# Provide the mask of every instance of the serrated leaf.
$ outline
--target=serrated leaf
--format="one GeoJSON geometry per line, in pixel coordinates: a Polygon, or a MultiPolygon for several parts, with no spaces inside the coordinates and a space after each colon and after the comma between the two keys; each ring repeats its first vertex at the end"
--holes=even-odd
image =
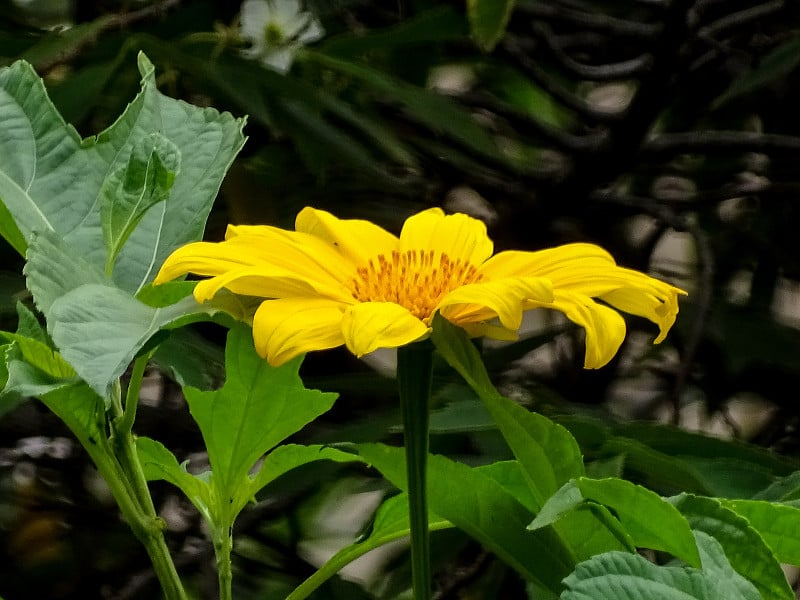
{"type": "Polygon", "coordinates": [[[76,288],[55,300],[50,308],[48,319],[48,331],[61,354],[75,369],[84,381],[102,397],[108,398],[113,382],[119,378],[138,353],[160,329],[186,320],[188,315],[203,315],[207,309],[189,297],[165,308],[155,308],[145,305],[126,292],[109,284],[88,283],[76,288]]]}
{"type": "Polygon", "coordinates": [[[68,244],[53,231],[43,231],[31,235],[26,255],[27,261],[23,270],[26,277],[27,285],[39,310],[48,318],[51,306],[58,299],[80,286],[86,284],[99,284],[104,285],[109,282],[96,267],[84,259],[75,248],[68,244]]]}
{"type": "Polygon", "coordinates": [[[160,133],[155,132],[144,136],[133,145],[127,164],[116,169],[103,183],[100,190],[100,214],[107,255],[105,273],[110,276],[114,264],[121,249],[147,211],[156,204],[167,200],[180,166],[181,154],[177,147],[160,133]]]}
{"type": "MultiPolygon", "coordinates": [[[[157,90],[153,65],[140,53],[139,66],[142,77],[142,90],[110,128],[93,138],[81,140],[74,128],[64,122],[49,99],[41,80],[28,63],[20,61],[0,71],[0,121],[4,122],[0,136],[0,152],[5,158],[0,168],[0,196],[24,240],[21,251],[36,232],[54,231],[86,261],[102,273],[107,262],[99,206],[100,191],[105,180],[128,162],[132,149],[146,136],[158,131],[182,153],[182,165],[171,191],[169,201],[147,211],[119,254],[114,272],[114,281],[123,289],[134,292],[151,280],[167,255],[177,247],[201,237],[207,216],[225,173],[244,141],[241,131],[244,122],[210,108],[201,109],[163,96],[157,90]]],[[[0,233],[13,238],[13,233],[3,220],[0,210],[0,233]]]]}
{"type": "Polygon", "coordinates": [[[200,427],[208,452],[215,483],[218,487],[221,501],[231,502],[257,460],[272,448],[331,408],[338,395],[306,389],[298,375],[301,356],[279,367],[272,367],[255,352],[251,329],[240,324],[229,331],[226,348],[226,381],[221,389],[208,392],[187,387],[184,391],[193,417],[200,427]]]}
{"type": "MultiPolygon", "coordinates": [[[[438,455],[428,455],[428,489],[430,510],[452,523],[483,544],[514,569],[546,589],[557,592],[561,587],[560,581],[573,569],[574,560],[570,551],[553,531],[546,529],[535,532],[526,532],[525,527],[533,515],[496,481],[477,470],[438,455]]],[[[365,460],[376,468],[392,483],[400,489],[406,488],[404,449],[375,444],[357,444],[358,452],[365,460]]]]}
{"type": "Polygon", "coordinates": [[[699,566],[700,560],[688,522],[673,505],[650,490],[627,481],[613,478],[596,480],[583,477],[569,482],[554,496],[545,505],[529,527],[534,530],[552,523],[585,501],[594,502],[611,510],[635,546],[668,552],[694,566],[699,566]]]}
{"type": "Polygon", "coordinates": [[[739,515],[733,510],[724,506],[719,499],[683,494],[672,499],[673,504],[679,509],[695,532],[701,531],[715,538],[720,544],[731,567],[755,585],[764,600],[794,600],[794,595],[777,560],[769,547],[755,529],[749,525],[747,519],[739,515]]]}
{"type": "Polygon", "coordinates": [[[560,596],[560,600],[640,600],[644,599],[677,600],[759,600],[760,596],[755,588],[740,576],[727,564],[724,554],[716,541],[699,531],[696,536],[703,563],[703,570],[688,567],[656,566],[640,555],[617,552],[604,553],[579,564],[574,572],[563,581],[567,588],[560,596]]]}
{"type": "Polygon", "coordinates": [[[485,51],[491,51],[503,36],[515,4],[517,0],[467,0],[467,12],[472,35],[479,47],[485,51]]]}

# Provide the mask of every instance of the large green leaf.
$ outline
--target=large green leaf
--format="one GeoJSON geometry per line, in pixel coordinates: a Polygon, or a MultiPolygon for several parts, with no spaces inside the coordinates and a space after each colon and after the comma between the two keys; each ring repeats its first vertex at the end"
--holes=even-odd
{"type": "Polygon", "coordinates": [[[484,51],[491,51],[502,37],[504,33],[514,7],[516,0],[467,0],[467,11],[472,35],[476,42],[484,51]]]}
{"type": "Polygon", "coordinates": [[[181,169],[169,192],[169,200],[147,210],[120,253],[114,271],[114,281],[125,290],[136,291],[153,278],[166,256],[177,247],[202,237],[206,219],[226,170],[244,143],[242,132],[243,121],[209,108],[202,109],[161,95],[157,90],[153,66],[144,55],[139,54],[139,67],[142,77],[142,90],[114,124],[96,137],[81,140],[74,128],[64,122],[49,99],[42,83],[30,64],[20,61],[0,71],[0,121],[3,125],[0,141],[0,153],[5,157],[0,169],[0,199],[15,221],[8,224],[0,211],[0,234],[9,238],[21,252],[36,232],[54,231],[101,273],[106,263],[107,255],[100,215],[101,191],[105,182],[127,164],[134,148],[147,136],[157,132],[178,150],[181,156],[181,169]],[[15,226],[25,239],[21,245],[15,236],[15,226]]]}
{"type": "Polygon", "coordinates": [[[201,430],[211,462],[213,478],[222,498],[232,502],[259,457],[332,407],[337,395],[306,389],[298,375],[302,356],[278,368],[269,365],[254,349],[251,329],[240,325],[232,328],[228,335],[226,350],[226,381],[221,389],[213,391],[202,391],[192,388],[184,389],[191,413],[201,430]]]}
{"type": "MultiPolygon", "coordinates": [[[[524,529],[534,515],[495,480],[468,466],[437,455],[430,455],[428,465],[428,488],[430,509],[482,543],[504,561],[525,576],[545,588],[555,592],[561,589],[561,581],[574,567],[574,556],[558,536],[550,528],[530,533],[524,529]]],[[[383,474],[390,482],[402,490],[406,487],[406,473],[403,449],[377,444],[358,444],[357,448],[360,455],[383,474]]]]}
{"type": "Polygon", "coordinates": [[[145,344],[162,328],[174,323],[184,321],[192,314],[206,314],[207,307],[200,305],[190,296],[168,307],[154,308],[146,305],[124,291],[112,285],[90,283],[79,286],[54,301],[48,313],[48,331],[60,352],[86,382],[102,397],[108,398],[113,382],[119,378],[145,344]]]}
{"type": "Polygon", "coordinates": [[[564,582],[568,589],[560,596],[561,600],[640,600],[644,599],[677,600],[759,600],[760,596],[757,590],[730,567],[718,542],[702,532],[696,532],[696,538],[702,561],[702,570],[689,567],[657,566],[640,555],[612,552],[599,555],[578,565],[575,571],[564,582]]]}
{"type": "Polygon", "coordinates": [[[764,600],[794,600],[795,596],[774,554],[759,533],[748,523],[747,519],[739,515],[733,510],[724,506],[719,499],[683,494],[671,500],[688,521],[694,531],[701,531],[715,538],[720,544],[731,566],[739,573],[755,585],[764,600]]]}

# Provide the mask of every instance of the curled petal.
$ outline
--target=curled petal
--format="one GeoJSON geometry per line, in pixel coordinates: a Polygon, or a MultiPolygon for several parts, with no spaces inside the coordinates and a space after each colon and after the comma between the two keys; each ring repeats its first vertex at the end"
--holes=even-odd
{"type": "Polygon", "coordinates": [[[347,348],[358,357],[380,348],[392,348],[402,346],[417,341],[429,333],[429,327],[400,305],[388,302],[367,302],[348,306],[342,322],[342,331],[347,348]]]}
{"type": "Polygon", "coordinates": [[[331,300],[320,298],[294,298],[264,301],[256,311],[253,321],[253,334],[256,349],[259,355],[267,359],[271,365],[278,366],[301,354],[311,351],[329,349],[343,345],[345,341],[342,332],[342,320],[346,305],[331,300]]]}
{"type": "Polygon", "coordinates": [[[553,303],[548,307],[563,312],[569,320],[584,328],[585,332],[585,354],[584,367],[588,369],[594,369],[602,367],[612,359],[618,350],[624,339],[626,331],[625,321],[622,316],[613,309],[595,302],[590,298],[581,294],[556,289],[553,303]]]}
{"type": "MultiPolygon", "coordinates": [[[[685,291],[665,283],[646,276],[646,280],[639,286],[633,285],[622,287],[602,295],[601,299],[618,309],[645,318],[658,325],[660,334],[655,338],[654,343],[659,343],[664,340],[669,330],[675,322],[679,310],[678,301],[678,295],[686,295],[685,291]]],[[[630,272],[636,276],[642,277],[642,273],[630,272]]]]}
{"type": "Polygon", "coordinates": [[[419,249],[434,250],[446,255],[453,260],[458,260],[466,264],[479,265],[491,256],[494,244],[488,236],[485,224],[479,220],[460,213],[446,216],[441,208],[431,208],[409,217],[405,222],[400,235],[400,251],[419,249]]]}
{"type": "Polygon", "coordinates": [[[470,284],[457,288],[445,296],[439,304],[438,309],[444,317],[456,324],[482,322],[497,317],[505,329],[515,331],[519,329],[522,321],[522,314],[528,301],[546,305],[553,300],[553,287],[548,279],[536,277],[513,277],[492,281],[470,284]]]}
{"type": "Polygon", "coordinates": [[[305,207],[296,217],[296,230],[316,237],[337,249],[340,253],[354,264],[363,265],[368,264],[370,259],[380,254],[390,256],[392,252],[398,248],[398,238],[373,223],[363,220],[342,220],[325,211],[305,207]]]}

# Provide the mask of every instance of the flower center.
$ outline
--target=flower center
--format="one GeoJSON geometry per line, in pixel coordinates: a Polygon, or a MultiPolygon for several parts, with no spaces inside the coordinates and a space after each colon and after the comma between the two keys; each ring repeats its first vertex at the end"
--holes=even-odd
{"type": "Polygon", "coordinates": [[[274,22],[269,22],[265,27],[264,32],[264,36],[267,46],[276,46],[281,45],[284,41],[284,33],[281,27],[274,22]]]}
{"type": "Polygon", "coordinates": [[[475,265],[459,260],[452,260],[446,253],[437,253],[433,250],[409,250],[404,252],[393,251],[390,258],[382,254],[369,261],[368,266],[359,268],[352,282],[352,290],[354,298],[362,302],[393,302],[406,308],[417,318],[424,320],[432,316],[432,312],[447,293],[461,286],[481,280],[475,265]]]}

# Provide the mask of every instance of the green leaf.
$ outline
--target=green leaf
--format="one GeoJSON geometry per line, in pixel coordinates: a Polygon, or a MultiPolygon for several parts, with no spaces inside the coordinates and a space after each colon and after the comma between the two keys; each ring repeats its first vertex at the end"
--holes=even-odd
{"type": "Polygon", "coordinates": [[[755,585],[764,600],[794,600],[794,595],[779,564],[769,547],[755,529],[749,525],[747,519],[739,515],[733,510],[724,506],[719,499],[683,494],[671,500],[688,521],[694,531],[701,531],[715,538],[720,544],[731,566],[755,585]]]}
{"type": "MultiPolygon", "coordinates": [[[[328,579],[332,577],[350,562],[379,547],[396,540],[408,537],[410,533],[408,513],[408,497],[404,493],[392,497],[382,503],[376,514],[368,536],[364,537],[353,544],[346,546],[337,552],[330,558],[288,596],[285,600],[298,600],[306,597],[328,579]]],[[[428,524],[431,531],[453,528],[452,524],[436,515],[430,514],[428,524]]]]}
{"type": "Polygon", "coordinates": [[[502,156],[490,133],[484,130],[467,110],[447,98],[390,76],[383,72],[358,63],[311,51],[307,49],[304,53],[325,67],[357,79],[387,102],[400,105],[411,117],[416,119],[437,133],[441,133],[461,142],[486,158],[496,161],[502,156]]]}
{"type": "Polygon", "coordinates": [[[64,122],[49,99],[41,80],[28,62],[20,61],[0,71],[0,118],[5,134],[0,141],[0,152],[5,158],[0,168],[0,197],[25,241],[20,244],[0,210],[0,232],[21,252],[36,232],[53,231],[99,272],[103,273],[107,256],[99,208],[101,192],[105,181],[128,163],[134,148],[148,135],[158,132],[181,152],[181,169],[170,192],[169,200],[146,212],[118,256],[113,279],[123,289],[134,292],[153,279],[159,266],[175,248],[202,237],[206,219],[225,173],[244,142],[241,130],[244,122],[210,108],[201,109],[163,96],[157,90],[153,65],[140,53],[139,66],[142,77],[142,90],[110,128],[93,138],[81,140],[74,128],[64,122]]]}
{"type": "Polygon", "coordinates": [[[759,500],[723,500],[722,505],[734,511],[739,515],[745,518],[751,527],[757,531],[775,555],[779,562],[793,565],[800,566],[800,508],[759,500]]]}
{"type": "Polygon", "coordinates": [[[528,528],[535,529],[548,525],[584,501],[594,502],[610,509],[616,517],[636,547],[665,551],[694,566],[699,566],[700,558],[688,522],[673,505],[650,490],[627,481],[613,478],[598,480],[579,478],[568,483],[545,505],[528,528]]]}
{"type": "Polygon", "coordinates": [[[438,352],[467,382],[480,397],[524,471],[532,492],[538,503],[536,510],[566,482],[584,474],[584,470],[581,452],[575,439],[566,429],[543,416],[529,411],[499,394],[493,385],[477,350],[464,331],[437,314],[434,318],[432,338],[438,352]]]}
{"type": "Polygon", "coordinates": [[[115,170],[103,183],[100,190],[100,213],[107,254],[105,273],[110,275],[114,263],[123,246],[147,211],[156,204],[167,199],[180,166],[180,152],[176,146],[158,132],[146,135],[134,144],[127,164],[115,170]]]}
{"type": "Polygon", "coordinates": [[[75,248],[64,241],[59,235],[51,230],[32,234],[26,256],[27,260],[23,270],[27,281],[27,286],[31,293],[38,309],[48,318],[51,306],[58,299],[80,286],[86,284],[107,284],[108,280],[103,275],[94,265],[85,260],[75,248]]]}
{"type": "Polygon", "coordinates": [[[515,0],[467,0],[467,12],[472,35],[479,47],[485,51],[491,51],[503,36],[515,4],[515,0]]]}
{"type": "Polygon", "coordinates": [[[89,283],[76,288],[54,301],[49,311],[48,330],[54,342],[63,356],[92,388],[104,398],[108,398],[111,387],[154,334],[164,327],[184,321],[188,315],[203,315],[207,308],[197,304],[191,296],[166,308],[155,308],[145,305],[126,292],[109,284],[97,284],[89,283]]]}
{"type": "Polygon", "coordinates": [[[92,454],[101,450],[94,450],[106,439],[103,427],[105,423],[104,405],[100,397],[83,382],[79,382],[66,386],[62,386],[44,393],[38,396],[39,400],[64,423],[72,432],[83,446],[92,454]]]}
{"type": "Polygon", "coordinates": [[[713,108],[718,108],[733,99],[756,91],[775,81],[785,78],[800,66],[800,37],[794,37],[778,46],[763,58],[753,69],[735,78],[729,87],[713,103],[713,108]]]}
{"type": "Polygon", "coordinates": [[[213,501],[209,484],[201,478],[189,473],[183,465],[179,465],[174,455],[158,441],[145,437],[137,437],[136,446],[138,456],[143,468],[147,481],[160,480],[166,481],[179,488],[206,519],[211,520],[211,507],[213,501]]]}
{"type": "Polygon", "coordinates": [[[775,481],[752,496],[752,500],[767,500],[779,502],[785,502],[800,499],[800,471],[796,471],[775,481]]]}
{"type": "MultiPolygon", "coordinates": [[[[534,532],[525,532],[525,527],[533,515],[495,480],[465,465],[437,455],[429,455],[428,470],[429,505],[432,512],[449,521],[483,544],[509,565],[526,577],[553,591],[561,590],[561,581],[573,568],[574,560],[570,551],[552,530],[546,529],[534,532]]],[[[390,482],[401,489],[406,487],[404,449],[377,444],[358,444],[357,448],[360,455],[383,474],[390,482]]]]}
{"type": "Polygon", "coordinates": [[[298,375],[301,356],[277,368],[269,365],[254,349],[251,329],[240,324],[229,331],[226,349],[226,381],[221,389],[209,392],[187,387],[184,391],[193,417],[200,427],[212,467],[213,479],[218,488],[220,502],[231,502],[257,460],[269,450],[331,408],[337,395],[306,389],[298,375]]]}
{"type": "Polygon", "coordinates": [[[247,492],[248,496],[254,496],[264,487],[282,475],[295,468],[318,460],[329,460],[337,462],[362,462],[361,457],[352,453],[321,445],[304,446],[293,444],[287,444],[276,448],[266,456],[260,468],[252,479],[247,492]]]}
{"type": "Polygon", "coordinates": [[[574,572],[563,581],[567,588],[560,596],[560,600],[638,600],[643,599],[678,600],[758,600],[760,596],[754,587],[740,576],[727,564],[724,554],[716,541],[700,531],[696,535],[704,570],[687,567],[657,566],[640,555],[617,552],[611,552],[599,555],[579,564],[574,572]]]}

